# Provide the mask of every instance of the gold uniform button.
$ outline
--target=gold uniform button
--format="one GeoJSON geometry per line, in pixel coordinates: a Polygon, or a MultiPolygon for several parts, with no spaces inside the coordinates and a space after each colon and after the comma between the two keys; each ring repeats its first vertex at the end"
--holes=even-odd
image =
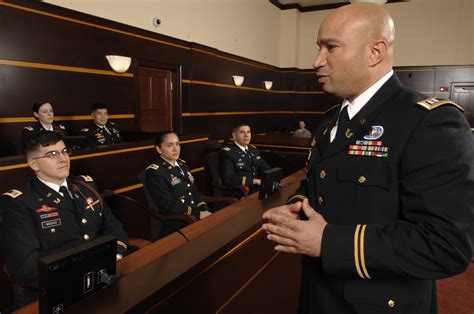
{"type": "Polygon", "coordinates": [[[86,234],[82,237],[86,240],[90,239],[88,238],[90,237],[86,234]]]}
{"type": "Polygon", "coordinates": [[[55,229],[53,228],[51,229],[50,230],[51,233],[55,233],[55,229]]]}
{"type": "Polygon", "coordinates": [[[366,177],[362,176],[361,175],[358,179],[358,181],[361,185],[362,184],[366,182],[366,177]]]}
{"type": "Polygon", "coordinates": [[[188,193],[191,197],[192,193],[191,192],[188,193]]]}
{"type": "Polygon", "coordinates": [[[320,173],[320,179],[324,179],[326,176],[326,172],[323,170],[321,170],[320,173]]]}
{"type": "Polygon", "coordinates": [[[194,201],[191,201],[191,204],[194,204],[194,201]]]}
{"type": "Polygon", "coordinates": [[[86,224],[87,223],[87,219],[85,218],[83,218],[82,221],[83,224],[86,224]]]}
{"type": "Polygon", "coordinates": [[[190,187],[190,184],[187,184],[187,187],[190,187]]]}
{"type": "Polygon", "coordinates": [[[318,199],[318,204],[321,205],[323,204],[324,200],[322,196],[319,196],[318,199]]]}
{"type": "Polygon", "coordinates": [[[395,307],[395,301],[393,300],[389,300],[388,302],[388,306],[391,308],[395,307]]]}

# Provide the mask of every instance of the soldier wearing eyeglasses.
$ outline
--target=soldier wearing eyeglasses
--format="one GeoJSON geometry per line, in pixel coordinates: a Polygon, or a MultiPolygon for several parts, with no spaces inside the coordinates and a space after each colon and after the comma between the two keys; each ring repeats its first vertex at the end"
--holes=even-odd
{"type": "MultiPolygon", "coordinates": [[[[103,235],[112,234],[117,238],[117,258],[119,259],[126,253],[128,238],[119,221],[114,217],[109,208],[103,201],[92,178],[88,176],[81,176],[77,178],[68,178],[70,169],[69,149],[65,145],[60,135],[56,132],[40,131],[28,138],[24,145],[28,165],[37,175],[21,189],[13,189],[3,194],[0,198],[0,206],[3,211],[3,221],[4,259],[7,272],[17,288],[26,291],[26,302],[34,300],[36,295],[35,288],[24,287],[35,287],[38,277],[38,257],[58,252],[85,243],[103,235]]],[[[17,299],[16,305],[20,305],[17,299]]]]}

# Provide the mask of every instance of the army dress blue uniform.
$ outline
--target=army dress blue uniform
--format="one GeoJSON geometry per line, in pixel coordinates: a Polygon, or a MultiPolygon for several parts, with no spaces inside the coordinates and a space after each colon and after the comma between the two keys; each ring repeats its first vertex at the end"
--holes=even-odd
{"type": "Polygon", "coordinates": [[[68,181],[69,197],[62,196],[35,177],[20,190],[12,190],[3,194],[0,199],[3,212],[4,259],[7,272],[14,282],[21,284],[38,280],[38,257],[46,255],[56,253],[68,248],[83,244],[103,235],[112,234],[117,238],[117,254],[125,255],[127,248],[128,238],[120,223],[113,215],[98,193],[94,181],[88,176],[80,176],[68,181]]]}
{"type": "Polygon", "coordinates": [[[90,146],[108,145],[119,143],[122,141],[119,130],[117,126],[114,122],[108,121],[105,126],[110,132],[110,133],[103,127],[98,126],[97,124],[93,123],[87,128],[81,129],[81,134],[86,136],[88,138],[88,142],[90,146]]]}
{"type": "Polygon", "coordinates": [[[437,313],[435,281],[464,271],[470,262],[473,227],[474,187],[473,165],[474,157],[471,129],[459,107],[454,103],[424,96],[404,88],[395,73],[349,122],[342,136],[329,143],[330,129],[335,125],[341,106],[328,111],[316,133],[316,145],[310,154],[308,175],[289,203],[308,198],[310,205],[323,216],[328,223],[323,234],[320,258],[303,256],[303,270],[299,313],[371,313],[437,313]]]}
{"type": "MultiPolygon", "coordinates": [[[[222,181],[225,185],[244,185],[249,187],[251,193],[256,191],[259,187],[253,184],[253,178],[260,178],[262,172],[271,168],[261,157],[258,149],[252,145],[248,145],[249,154],[245,152],[234,143],[222,148],[219,154],[219,161],[220,173],[222,181]]],[[[242,197],[242,195],[238,195],[237,197],[242,197]]]]}
{"type": "MultiPolygon", "coordinates": [[[[47,131],[39,121],[35,124],[30,126],[25,126],[23,129],[22,137],[24,141],[29,135],[42,130],[47,131]]],[[[53,131],[57,132],[63,137],[67,135],[67,132],[65,126],[60,124],[54,123],[52,125],[53,131]]]]}
{"type": "MultiPolygon", "coordinates": [[[[147,167],[145,173],[145,187],[147,192],[154,202],[157,208],[157,213],[163,215],[192,215],[199,220],[201,211],[209,211],[208,205],[203,200],[194,183],[194,179],[185,161],[181,159],[175,161],[179,167],[174,166],[160,157],[155,162],[147,167]]],[[[163,225],[159,235],[156,234],[159,223],[152,219],[152,241],[175,230],[168,228],[163,225]]],[[[168,222],[174,227],[179,229],[185,225],[182,223],[168,222]]]]}

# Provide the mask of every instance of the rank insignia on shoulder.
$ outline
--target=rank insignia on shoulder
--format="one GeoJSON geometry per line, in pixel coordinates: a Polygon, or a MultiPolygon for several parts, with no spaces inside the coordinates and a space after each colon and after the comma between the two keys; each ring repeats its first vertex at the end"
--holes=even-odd
{"type": "Polygon", "coordinates": [[[256,146],[249,144],[250,147],[256,148],[256,146]]]}
{"type": "Polygon", "coordinates": [[[88,128],[85,128],[81,129],[81,132],[87,132],[90,130],[88,128]]]}
{"type": "Polygon", "coordinates": [[[228,147],[225,147],[221,149],[225,151],[229,151],[232,150],[228,147]]]}
{"type": "Polygon", "coordinates": [[[82,177],[84,181],[89,182],[93,182],[93,179],[88,175],[82,175],[79,177],[82,177]]]}
{"type": "Polygon", "coordinates": [[[185,163],[186,163],[186,161],[182,159],[179,159],[180,162],[185,163]]]}
{"type": "Polygon", "coordinates": [[[464,112],[464,109],[460,106],[450,100],[444,100],[436,98],[432,97],[434,98],[430,98],[417,102],[417,104],[425,108],[425,109],[432,110],[441,106],[446,105],[450,105],[454,106],[460,110],[460,111],[464,112]]]}
{"type": "Polygon", "coordinates": [[[159,165],[154,164],[150,164],[146,169],[146,170],[150,169],[157,170],[159,169],[159,165]]]}
{"type": "Polygon", "coordinates": [[[65,127],[63,125],[59,125],[60,128],[64,130],[65,130],[65,127]]]}
{"type": "Polygon", "coordinates": [[[5,195],[10,197],[14,199],[23,194],[21,191],[14,189],[13,189],[9,191],[4,193],[3,195],[5,195]]]}
{"type": "Polygon", "coordinates": [[[33,131],[33,127],[29,126],[27,126],[25,127],[23,128],[29,131],[33,131]]]}

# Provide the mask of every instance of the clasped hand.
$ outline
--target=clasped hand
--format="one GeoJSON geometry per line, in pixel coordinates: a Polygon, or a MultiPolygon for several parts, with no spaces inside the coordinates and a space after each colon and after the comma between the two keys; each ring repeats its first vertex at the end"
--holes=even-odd
{"type": "Polygon", "coordinates": [[[321,255],[321,248],[322,236],[327,223],[323,217],[310,206],[307,199],[302,202],[298,202],[294,204],[281,206],[270,209],[264,213],[263,218],[268,221],[261,228],[267,232],[267,238],[276,243],[275,250],[283,252],[304,254],[317,257],[321,255]],[[299,214],[302,209],[309,220],[298,220],[299,214]]]}

